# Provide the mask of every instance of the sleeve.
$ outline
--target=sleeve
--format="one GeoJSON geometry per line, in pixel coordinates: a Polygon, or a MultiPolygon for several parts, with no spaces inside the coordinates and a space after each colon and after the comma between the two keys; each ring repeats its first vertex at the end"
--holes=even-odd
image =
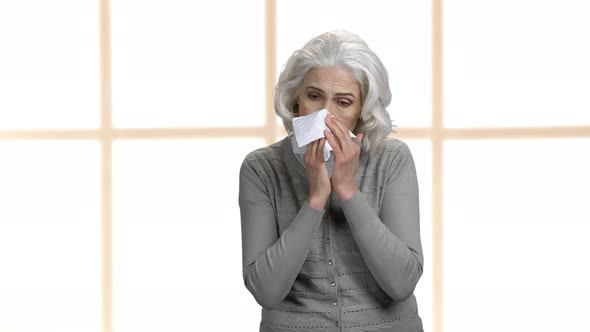
{"type": "Polygon", "coordinates": [[[414,162],[409,148],[404,144],[398,151],[390,165],[394,169],[387,182],[379,217],[358,191],[350,198],[342,202],[342,208],[351,229],[353,236],[370,271],[383,290],[394,300],[401,301],[412,295],[423,270],[423,256],[420,238],[418,185],[414,162]]]}
{"type": "Polygon", "coordinates": [[[305,203],[287,229],[279,235],[274,211],[267,188],[252,166],[245,160],[240,169],[239,194],[239,202],[241,218],[242,243],[243,276],[246,287],[262,307],[271,307],[280,303],[287,295],[304,263],[312,244],[313,236],[320,226],[324,211],[318,211],[305,203]]]}

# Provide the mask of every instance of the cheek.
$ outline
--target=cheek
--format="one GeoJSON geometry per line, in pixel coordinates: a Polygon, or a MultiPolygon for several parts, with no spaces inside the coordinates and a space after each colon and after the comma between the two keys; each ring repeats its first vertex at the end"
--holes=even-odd
{"type": "Polygon", "coordinates": [[[300,116],[306,115],[309,114],[309,107],[308,103],[304,97],[306,97],[304,95],[300,94],[298,96],[298,102],[297,107],[299,115],[300,116]]]}
{"type": "Polygon", "coordinates": [[[299,115],[301,116],[313,113],[314,112],[319,111],[322,107],[318,108],[318,105],[313,103],[312,101],[307,100],[303,100],[299,99],[301,100],[299,106],[299,115]]]}
{"type": "Polygon", "coordinates": [[[349,116],[347,116],[340,114],[335,114],[335,116],[339,123],[347,128],[352,131],[352,128],[353,130],[356,123],[356,122],[354,119],[349,116]]]}
{"type": "Polygon", "coordinates": [[[299,107],[299,116],[302,116],[307,115],[313,112],[313,110],[304,102],[300,102],[299,107]]]}
{"type": "Polygon", "coordinates": [[[356,122],[359,116],[359,113],[355,112],[347,112],[344,116],[344,118],[347,120],[345,121],[356,122]]]}
{"type": "Polygon", "coordinates": [[[353,131],[356,125],[356,120],[352,119],[354,120],[350,120],[346,125],[347,128],[351,131],[353,131]]]}
{"type": "Polygon", "coordinates": [[[348,129],[352,131],[355,127],[357,123],[358,118],[358,114],[351,114],[345,117],[347,118],[342,120],[344,121],[342,121],[348,128],[348,129]]]}

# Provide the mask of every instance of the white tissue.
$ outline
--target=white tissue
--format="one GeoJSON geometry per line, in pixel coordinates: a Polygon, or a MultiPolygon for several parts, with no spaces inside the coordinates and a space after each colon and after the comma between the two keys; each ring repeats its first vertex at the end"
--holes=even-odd
{"type": "MultiPolygon", "coordinates": [[[[325,137],[324,132],[325,129],[329,129],[325,123],[324,119],[328,113],[328,109],[323,109],[307,115],[294,118],[292,122],[294,130],[294,135],[300,149],[301,148],[318,139],[325,137]]],[[[333,150],[329,143],[326,141],[324,146],[323,155],[325,161],[329,160],[330,152],[333,150]]],[[[353,133],[349,131],[349,135],[352,137],[356,137],[353,133]]]]}

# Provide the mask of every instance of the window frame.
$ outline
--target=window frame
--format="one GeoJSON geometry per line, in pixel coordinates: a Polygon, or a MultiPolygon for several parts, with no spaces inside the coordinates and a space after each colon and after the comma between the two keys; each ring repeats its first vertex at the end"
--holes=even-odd
{"type": "MultiPolygon", "coordinates": [[[[245,137],[264,138],[267,144],[275,143],[277,136],[287,134],[277,121],[274,113],[272,92],[274,87],[276,74],[276,0],[265,0],[265,55],[266,59],[265,86],[265,125],[260,127],[200,128],[161,128],[139,129],[113,128],[112,122],[111,93],[112,82],[111,57],[110,0],[99,0],[100,88],[100,125],[99,129],[74,130],[0,130],[0,140],[24,139],[29,140],[99,140],[101,147],[101,177],[102,189],[101,196],[102,296],[102,332],[113,332],[112,241],[112,200],[113,178],[111,171],[113,160],[113,140],[124,138],[144,139],[197,138],[238,138],[245,137]]],[[[444,280],[443,275],[444,259],[443,180],[444,142],[448,140],[513,139],[569,138],[590,137],[590,125],[580,126],[486,128],[445,128],[443,122],[443,99],[444,95],[443,76],[443,0],[432,0],[432,121],[430,127],[400,128],[391,136],[402,139],[421,139],[430,140],[432,152],[432,254],[432,309],[433,331],[439,332],[443,331],[443,298],[444,280]]]]}

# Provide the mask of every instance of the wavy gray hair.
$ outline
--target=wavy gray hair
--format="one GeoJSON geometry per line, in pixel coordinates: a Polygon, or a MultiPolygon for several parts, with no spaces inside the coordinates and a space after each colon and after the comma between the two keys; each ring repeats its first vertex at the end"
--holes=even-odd
{"type": "Polygon", "coordinates": [[[311,69],[322,67],[340,67],[350,71],[359,84],[362,98],[362,107],[361,114],[353,133],[364,133],[362,148],[369,152],[375,150],[382,140],[392,132],[393,128],[387,108],[391,101],[391,95],[387,70],[379,58],[367,45],[363,40],[356,35],[346,31],[337,30],[324,33],[314,38],[305,44],[302,49],[295,51],[289,58],[280,75],[274,91],[274,103],[275,113],[282,118],[285,128],[290,135],[293,131],[292,119],[298,116],[297,96],[305,75],[311,69]]]}

